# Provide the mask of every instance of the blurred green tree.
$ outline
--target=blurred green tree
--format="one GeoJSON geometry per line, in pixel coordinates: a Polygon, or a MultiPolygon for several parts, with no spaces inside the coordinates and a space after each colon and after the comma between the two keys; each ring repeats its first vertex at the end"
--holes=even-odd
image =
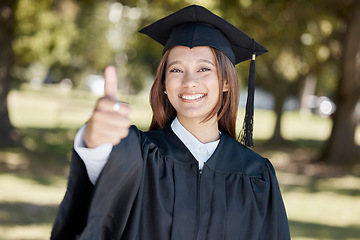
{"type": "MultiPolygon", "coordinates": [[[[268,48],[269,53],[258,58],[256,86],[262,88],[271,93],[275,99],[274,110],[277,116],[273,134],[268,142],[281,144],[285,141],[282,136],[281,129],[281,122],[284,109],[284,102],[290,97],[296,97],[302,102],[303,91],[307,91],[307,94],[323,94],[330,95],[334,89],[336,78],[335,76],[327,74],[330,70],[336,68],[335,62],[330,54],[329,37],[334,31],[330,30],[325,31],[321,30],[321,24],[332,27],[336,20],[319,7],[317,7],[318,1],[292,1],[282,0],[274,1],[268,0],[256,1],[250,1],[242,0],[240,1],[221,1],[218,8],[223,10],[223,15],[229,18],[241,28],[252,36],[259,42],[268,48]],[[318,88],[306,89],[308,81],[312,81],[316,80],[318,88]]],[[[244,65],[239,67],[240,71],[244,71],[244,65]]],[[[335,46],[337,42],[336,38],[333,42],[335,46]]],[[[246,83],[246,79],[243,79],[243,83],[246,83]]]]}
{"type": "Polygon", "coordinates": [[[143,83],[137,79],[144,79],[145,73],[150,74],[146,71],[138,71],[130,72],[125,65],[131,67],[132,63],[127,63],[137,55],[133,42],[134,35],[138,29],[141,20],[146,14],[147,1],[131,1],[129,6],[116,1],[74,0],[42,0],[35,2],[28,0],[19,0],[16,10],[16,28],[13,44],[16,57],[15,70],[15,77],[23,81],[30,81],[34,78],[44,79],[48,76],[53,76],[52,82],[58,82],[64,78],[70,78],[77,85],[86,85],[86,76],[93,74],[102,74],[104,68],[109,64],[115,64],[119,69],[119,77],[130,90],[138,91],[143,88],[143,83]]]}
{"type": "MultiPolygon", "coordinates": [[[[14,77],[22,81],[30,81],[34,78],[45,79],[48,74],[53,72],[53,69],[71,65],[73,59],[71,51],[72,44],[79,39],[78,30],[75,22],[78,12],[78,6],[70,0],[41,0],[34,2],[30,0],[18,0],[15,11],[15,33],[13,43],[13,47],[15,54],[15,66],[14,77]]],[[[64,78],[60,71],[60,75],[56,76],[59,79],[64,78]]],[[[60,81],[53,78],[53,82],[60,81]]]]}
{"type": "MultiPolygon", "coordinates": [[[[217,7],[226,18],[237,24],[237,26],[247,32],[269,49],[269,53],[261,57],[257,60],[259,64],[257,70],[257,85],[272,93],[275,98],[275,112],[277,117],[273,135],[269,141],[280,143],[284,141],[281,132],[281,122],[285,99],[291,95],[299,97],[302,103],[307,102],[302,97],[309,95],[326,95],[336,100],[337,110],[334,115],[332,133],[321,159],[328,162],[341,163],[345,161],[353,162],[359,159],[359,147],[355,142],[355,132],[359,119],[355,111],[355,107],[360,97],[359,61],[360,23],[360,2],[355,0],[339,1],[334,0],[326,1],[289,1],[283,0],[273,1],[269,0],[255,1],[241,0],[239,1],[220,1],[217,7]]],[[[244,70],[240,65],[240,71],[244,70]]]]}

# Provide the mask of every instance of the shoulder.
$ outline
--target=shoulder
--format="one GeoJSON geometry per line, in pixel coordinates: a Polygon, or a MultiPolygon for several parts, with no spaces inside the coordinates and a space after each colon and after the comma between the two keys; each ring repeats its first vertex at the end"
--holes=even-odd
{"type": "Polygon", "coordinates": [[[143,141],[149,141],[157,143],[164,143],[168,142],[170,135],[171,132],[170,127],[164,126],[166,127],[154,130],[151,130],[143,132],[141,132],[141,134],[143,141]]]}
{"type": "Polygon", "coordinates": [[[261,176],[263,173],[268,160],[259,154],[238,142],[238,141],[226,133],[223,133],[218,147],[214,153],[213,157],[216,159],[208,162],[208,166],[216,168],[213,170],[224,172],[242,174],[250,176],[261,176]]]}
{"type": "Polygon", "coordinates": [[[138,142],[139,144],[141,137],[141,131],[134,125],[133,125],[129,128],[129,132],[127,137],[121,140],[119,144],[114,147],[114,149],[116,149],[126,147],[130,144],[130,145],[136,143],[134,142],[138,142]]]}
{"type": "Polygon", "coordinates": [[[140,144],[142,149],[150,149],[154,148],[158,149],[161,155],[170,156],[179,151],[183,151],[185,146],[183,144],[177,137],[173,132],[170,127],[171,126],[166,126],[163,128],[147,131],[141,131],[134,125],[130,127],[128,136],[120,142],[120,144],[127,145],[134,143],[135,140],[140,144]],[[180,148],[182,150],[176,150],[180,148]]]}
{"type": "Polygon", "coordinates": [[[184,144],[176,135],[172,130],[170,126],[166,126],[159,129],[153,130],[146,132],[141,132],[141,140],[143,149],[148,149],[146,150],[155,149],[162,156],[175,161],[187,164],[195,163],[197,162],[188,150],[184,144]]]}

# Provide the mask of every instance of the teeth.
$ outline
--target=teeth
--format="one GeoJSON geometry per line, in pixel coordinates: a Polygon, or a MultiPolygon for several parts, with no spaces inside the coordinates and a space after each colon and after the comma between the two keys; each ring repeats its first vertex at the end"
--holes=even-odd
{"type": "Polygon", "coordinates": [[[194,100],[199,99],[205,96],[205,94],[197,94],[195,95],[181,95],[182,100],[183,99],[190,100],[194,100]]]}

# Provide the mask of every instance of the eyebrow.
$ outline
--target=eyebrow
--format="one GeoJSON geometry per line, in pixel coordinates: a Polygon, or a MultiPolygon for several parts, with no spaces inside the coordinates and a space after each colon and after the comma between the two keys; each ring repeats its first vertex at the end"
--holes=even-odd
{"type": "MultiPolygon", "coordinates": [[[[208,63],[214,66],[215,66],[212,61],[205,59],[200,59],[196,61],[199,63],[203,62],[208,63]]],[[[181,61],[175,60],[171,62],[170,62],[168,66],[166,67],[169,68],[174,65],[177,64],[181,64],[181,61]]]]}
{"type": "Polygon", "coordinates": [[[201,59],[196,62],[205,62],[210,64],[214,66],[213,62],[209,60],[205,59],[201,59]]]}
{"type": "Polygon", "coordinates": [[[167,67],[168,68],[169,68],[173,65],[181,63],[181,61],[179,61],[175,60],[175,61],[170,62],[167,67]]]}

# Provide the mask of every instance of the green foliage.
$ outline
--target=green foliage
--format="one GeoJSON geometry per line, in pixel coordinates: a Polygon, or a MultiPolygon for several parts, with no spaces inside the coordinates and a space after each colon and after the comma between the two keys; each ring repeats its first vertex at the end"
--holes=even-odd
{"type": "MultiPolygon", "coordinates": [[[[74,2],[70,0],[58,2],[51,0],[43,0],[35,2],[28,0],[19,0],[16,9],[16,29],[13,44],[16,57],[15,72],[15,77],[28,81],[36,77],[43,79],[51,72],[57,82],[64,78],[70,78],[77,84],[84,84],[85,76],[89,74],[101,74],[106,65],[113,64],[117,66],[120,80],[131,89],[138,91],[143,88],[146,76],[150,75],[150,70],[146,66],[140,67],[142,71],[131,71],[135,68],[130,61],[136,56],[136,47],[133,43],[141,20],[144,14],[145,8],[133,7],[105,1],[82,1],[74,2]]],[[[144,5],[144,1],[139,1],[140,5],[144,5]]]]}
{"type": "Polygon", "coordinates": [[[339,48],[340,44],[339,32],[342,31],[341,25],[342,19],[332,13],[327,6],[320,7],[319,1],[291,1],[249,1],[227,2],[219,6],[225,12],[227,12],[226,16],[233,16],[229,20],[252,36],[259,42],[267,47],[270,52],[265,55],[260,57],[257,70],[258,76],[258,85],[274,93],[275,96],[288,95],[288,94],[297,95],[301,89],[292,90],[294,82],[301,81],[309,74],[315,74],[317,79],[322,79],[327,81],[318,81],[318,86],[321,90],[323,86],[327,86],[326,90],[319,91],[323,94],[329,94],[334,90],[337,74],[329,75],[329,68],[333,71],[337,69],[337,61],[339,58],[339,48]]]}
{"type": "Polygon", "coordinates": [[[33,1],[29,0],[19,0],[16,10],[16,19],[15,40],[13,41],[13,45],[16,56],[16,62],[18,66],[28,66],[35,62],[39,62],[45,66],[50,67],[56,65],[65,66],[71,63],[71,53],[70,48],[73,42],[78,38],[77,31],[77,27],[74,22],[74,16],[56,11],[52,9],[52,1],[50,0],[33,1]]]}

